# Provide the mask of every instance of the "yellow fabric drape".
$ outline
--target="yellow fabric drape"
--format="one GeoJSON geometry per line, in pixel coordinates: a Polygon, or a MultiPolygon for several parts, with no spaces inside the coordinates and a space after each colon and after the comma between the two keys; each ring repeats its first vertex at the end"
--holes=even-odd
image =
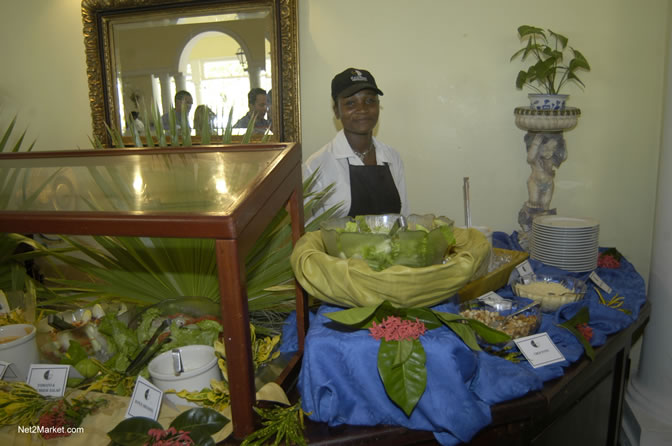
{"type": "Polygon", "coordinates": [[[361,259],[342,259],[328,255],[319,231],[310,232],[301,237],[294,248],[290,258],[291,266],[298,281],[309,294],[327,303],[348,307],[376,306],[386,300],[398,307],[425,307],[434,305],[450,297],[468,282],[486,274],[492,248],[483,234],[474,228],[465,229],[453,228],[457,244],[445,264],[417,268],[395,265],[381,271],[374,271],[361,259]]]}

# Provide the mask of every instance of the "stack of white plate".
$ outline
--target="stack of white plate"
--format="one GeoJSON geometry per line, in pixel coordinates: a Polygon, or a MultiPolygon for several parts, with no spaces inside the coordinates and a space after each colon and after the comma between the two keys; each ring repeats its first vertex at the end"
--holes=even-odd
{"type": "Polygon", "coordinates": [[[534,218],[532,227],[531,257],[548,265],[574,272],[584,272],[594,270],[597,266],[599,243],[599,223],[595,219],[567,217],[552,215],[547,215],[534,218]]]}

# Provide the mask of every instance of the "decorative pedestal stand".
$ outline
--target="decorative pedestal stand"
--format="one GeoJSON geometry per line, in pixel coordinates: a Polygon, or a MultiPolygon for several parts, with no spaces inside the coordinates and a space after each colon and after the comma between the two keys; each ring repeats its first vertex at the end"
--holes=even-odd
{"type": "Polygon", "coordinates": [[[556,215],[556,209],[550,209],[550,202],[553,196],[555,171],[566,158],[567,154],[563,132],[576,126],[580,112],[579,108],[568,107],[563,110],[536,110],[529,107],[516,107],[514,111],[516,127],[528,131],[524,138],[527,151],[527,161],[531,168],[531,173],[527,181],[528,191],[528,199],[523,205],[519,212],[518,221],[523,231],[519,235],[519,242],[524,249],[528,250],[533,219],[540,215],[556,215]]]}

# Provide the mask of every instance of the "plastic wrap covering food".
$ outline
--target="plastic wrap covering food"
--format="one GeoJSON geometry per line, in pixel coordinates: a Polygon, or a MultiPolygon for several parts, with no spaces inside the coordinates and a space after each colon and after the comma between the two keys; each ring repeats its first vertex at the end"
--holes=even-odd
{"type": "Polygon", "coordinates": [[[477,230],[453,228],[456,243],[445,258],[444,263],[425,267],[410,267],[399,265],[394,265],[380,271],[373,271],[362,258],[341,258],[328,255],[319,231],[306,233],[297,243],[292,253],[290,260],[295,275],[298,281],[309,294],[325,302],[346,307],[374,306],[386,300],[398,307],[425,307],[435,305],[452,296],[463,286],[470,281],[486,274],[492,249],[484,235],[477,230]]]}
{"type": "Polygon", "coordinates": [[[432,214],[411,214],[406,219],[397,214],[381,214],[329,219],[320,225],[320,232],[328,254],[339,258],[363,258],[372,270],[380,271],[392,265],[401,265],[413,267],[424,267],[441,263],[454,243],[453,220],[443,216],[437,217],[432,214]]]}

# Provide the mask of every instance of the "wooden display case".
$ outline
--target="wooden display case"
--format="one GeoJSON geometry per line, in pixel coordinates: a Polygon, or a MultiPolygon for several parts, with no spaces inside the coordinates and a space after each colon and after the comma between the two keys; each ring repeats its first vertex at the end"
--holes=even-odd
{"type": "MultiPolygon", "coordinates": [[[[254,430],[253,409],[255,394],[248,307],[245,282],[244,259],[256,240],[280,209],[286,207],[291,217],[292,238],[295,243],[303,232],[303,207],[300,145],[293,143],[232,146],[207,146],[180,148],[122,149],[79,151],[62,151],[0,154],[0,231],[5,233],[200,238],[214,239],[220,288],[221,313],[228,362],[234,437],[242,438],[254,430]]],[[[290,376],[299,363],[307,326],[307,300],[301,288],[296,285],[296,303],[299,350],[278,380],[290,376]]]]}

